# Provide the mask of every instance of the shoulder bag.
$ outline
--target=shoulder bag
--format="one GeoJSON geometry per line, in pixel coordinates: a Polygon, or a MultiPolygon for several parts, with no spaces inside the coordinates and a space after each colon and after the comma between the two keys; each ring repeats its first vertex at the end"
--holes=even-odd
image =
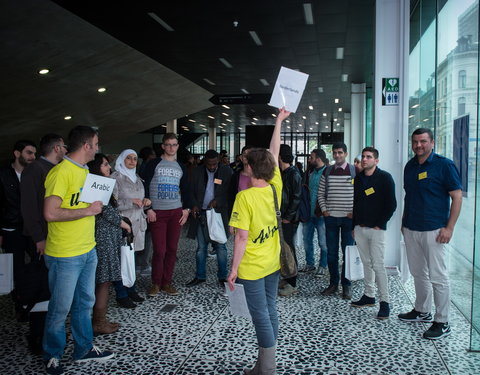
{"type": "Polygon", "coordinates": [[[290,246],[285,242],[283,234],[281,219],[281,213],[278,206],[278,201],[275,188],[272,184],[271,186],[273,191],[275,210],[277,219],[278,231],[279,231],[281,248],[280,255],[280,263],[281,267],[280,272],[282,277],[286,279],[291,278],[297,276],[297,266],[293,252],[290,246]]]}

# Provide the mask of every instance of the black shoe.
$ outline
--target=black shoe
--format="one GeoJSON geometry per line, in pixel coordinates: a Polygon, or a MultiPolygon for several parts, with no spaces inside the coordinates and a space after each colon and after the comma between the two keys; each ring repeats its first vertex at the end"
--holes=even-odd
{"type": "Polygon", "coordinates": [[[414,309],[413,310],[407,313],[403,313],[398,315],[398,318],[403,321],[410,322],[431,322],[433,321],[431,313],[427,312],[423,313],[424,312],[419,312],[414,309]]]}
{"type": "Polygon", "coordinates": [[[326,296],[330,296],[336,294],[338,287],[335,285],[329,285],[328,287],[324,289],[321,293],[321,295],[326,296]]]}
{"type": "Polygon", "coordinates": [[[351,286],[346,285],[342,285],[342,299],[349,300],[351,300],[352,296],[351,286]]]}
{"type": "Polygon", "coordinates": [[[377,319],[383,320],[389,318],[390,308],[389,303],[382,301],[380,303],[380,307],[379,311],[377,315],[377,319]]]}
{"type": "Polygon", "coordinates": [[[354,307],[359,307],[374,306],[375,304],[375,298],[366,296],[367,295],[362,295],[361,299],[350,304],[354,307]]]}
{"type": "Polygon", "coordinates": [[[127,297],[123,298],[117,299],[117,302],[118,306],[123,308],[132,309],[136,307],[137,305],[129,298],[131,297],[127,297]]]}
{"type": "Polygon", "coordinates": [[[128,293],[128,297],[134,302],[139,303],[141,303],[145,301],[145,299],[138,295],[138,294],[135,290],[135,292],[128,293]]]}
{"type": "Polygon", "coordinates": [[[46,370],[46,373],[50,375],[60,375],[64,374],[64,371],[62,366],[57,358],[53,357],[48,360],[45,360],[44,362],[46,370]]]}
{"type": "Polygon", "coordinates": [[[424,332],[423,337],[423,338],[427,339],[436,340],[446,336],[450,334],[451,332],[450,326],[449,326],[448,322],[446,323],[433,322],[432,326],[426,331],[424,332]]]}
{"type": "Polygon", "coordinates": [[[185,287],[192,287],[206,282],[207,281],[203,279],[199,279],[196,277],[185,285],[187,286],[185,287]]]}

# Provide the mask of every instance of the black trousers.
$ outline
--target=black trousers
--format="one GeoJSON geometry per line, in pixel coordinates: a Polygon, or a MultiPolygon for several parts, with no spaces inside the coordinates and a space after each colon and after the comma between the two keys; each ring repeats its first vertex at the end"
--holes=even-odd
{"type": "Polygon", "coordinates": [[[33,260],[36,252],[36,247],[31,238],[23,235],[21,228],[10,231],[2,230],[3,242],[3,247],[6,253],[13,253],[14,276],[14,280],[16,280],[16,276],[21,268],[25,265],[25,255],[27,254],[33,260]]]}

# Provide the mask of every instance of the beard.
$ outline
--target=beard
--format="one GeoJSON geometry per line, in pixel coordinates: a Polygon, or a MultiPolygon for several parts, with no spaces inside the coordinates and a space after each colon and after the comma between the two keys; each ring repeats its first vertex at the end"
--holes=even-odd
{"type": "Polygon", "coordinates": [[[29,163],[30,165],[30,162],[26,160],[23,156],[20,155],[19,159],[18,160],[20,164],[24,167],[26,167],[29,163]]]}

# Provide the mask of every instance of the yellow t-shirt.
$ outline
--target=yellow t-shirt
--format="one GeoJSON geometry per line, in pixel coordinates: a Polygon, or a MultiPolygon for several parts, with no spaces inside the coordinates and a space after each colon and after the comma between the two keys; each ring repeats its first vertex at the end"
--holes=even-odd
{"type": "MultiPolygon", "coordinates": [[[[248,239],[244,255],[239,265],[238,274],[238,278],[249,280],[256,280],[267,276],[280,269],[280,239],[278,231],[278,224],[275,212],[273,193],[271,186],[261,188],[252,187],[242,191],[237,194],[229,224],[230,226],[248,231],[248,239]]],[[[280,209],[281,203],[282,181],[279,168],[277,167],[273,178],[269,183],[274,185],[278,199],[278,205],[280,209]]]]}
{"type": "MultiPolygon", "coordinates": [[[[77,220],[58,222],[49,222],[45,253],[50,256],[57,257],[71,257],[81,255],[93,249],[96,245],[95,238],[95,216],[89,216],[77,220]]],[[[89,203],[80,202],[79,197],[89,170],[81,167],[66,159],[63,161],[51,169],[46,178],[45,185],[45,197],[53,196],[57,196],[62,199],[61,208],[72,209],[77,209],[89,207],[89,203]]]]}

